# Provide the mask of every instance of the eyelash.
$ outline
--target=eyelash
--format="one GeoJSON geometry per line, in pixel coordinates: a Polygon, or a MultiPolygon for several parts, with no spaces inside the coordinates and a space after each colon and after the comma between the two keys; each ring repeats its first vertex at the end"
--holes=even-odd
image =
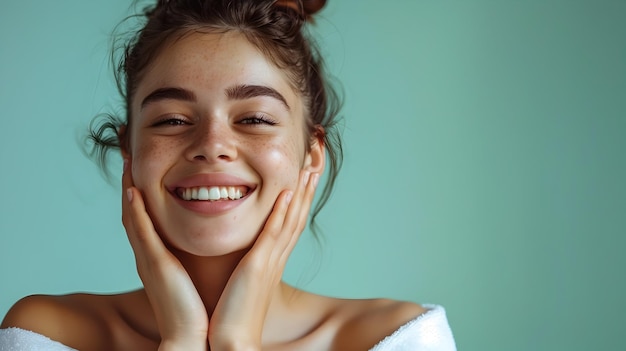
{"type": "Polygon", "coordinates": [[[257,125],[264,124],[272,126],[277,124],[277,122],[269,117],[265,115],[261,114],[257,115],[252,115],[254,116],[244,118],[239,121],[240,124],[253,125],[257,125]]]}
{"type": "Polygon", "coordinates": [[[165,126],[178,126],[187,125],[188,123],[187,121],[181,118],[172,117],[168,117],[161,120],[160,120],[153,124],[154,127],[165,126]]]}
{"type": "MultiPolygon", "coordinates": [[[[263,124],[272,126],[277,124],[277,122],[271,118],[262,114],[261,114],[243,118],[237,123],[245,125],[261,125],[263,124]]],[[[180,126],[187,125],[190,123],[186,120],[181,118],[173,117],[167,117],[157,121],[153,125],[154,127],[171,126],[180,126]]]]}

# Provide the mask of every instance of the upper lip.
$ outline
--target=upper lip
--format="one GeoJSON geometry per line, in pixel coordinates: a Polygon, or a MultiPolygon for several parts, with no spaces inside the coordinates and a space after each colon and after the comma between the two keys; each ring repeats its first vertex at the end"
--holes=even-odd
{"type": "Polygon", "coordinates": [[[256,185],[241,178],[227,173],[203,173],[190,176],[177,181],[167,186],[168,190],[173,192],[178,188],[208,187],[223,186],[246,186],[250,191],[254,189],[256,185]]]}

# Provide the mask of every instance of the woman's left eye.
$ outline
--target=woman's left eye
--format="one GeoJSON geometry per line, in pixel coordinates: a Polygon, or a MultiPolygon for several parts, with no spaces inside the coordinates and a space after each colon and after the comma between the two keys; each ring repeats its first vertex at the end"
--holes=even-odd
{"type": "Polygon", "coordinates": [[[246,117],[239,121],[240,124],[257,125],[265,124],[266,125],[276,125],[277,123],[276,121],[267,116],[263,115],[258,115],[254,116],[246,117]]]}

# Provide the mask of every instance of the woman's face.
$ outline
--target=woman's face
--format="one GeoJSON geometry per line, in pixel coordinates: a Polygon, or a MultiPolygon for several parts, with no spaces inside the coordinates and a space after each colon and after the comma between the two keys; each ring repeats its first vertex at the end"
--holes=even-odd
{"type": "Polygon", "coordinates": [[[193,33],[171,42],[149,66],[137,88],[132,101],[132,122],[126,156],[131,158],[134,184],[142,191],[150,215],[159,234],[175,248],[200,256],[217,256],[244,249],[251,245],[260,231],[280,192],[285,189],[295,189],[300,169],[320,172],[323,168],[324,156],[323,147],[315,142],[307,152],[303,100],[291,87],[285,75],[239,33],[230,32],[223,34],[193,33]]]}

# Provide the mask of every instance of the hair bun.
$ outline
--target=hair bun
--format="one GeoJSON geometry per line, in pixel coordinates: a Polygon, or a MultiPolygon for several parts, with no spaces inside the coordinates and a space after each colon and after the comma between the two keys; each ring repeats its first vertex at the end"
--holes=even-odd
{"type": "Polygon", "coordinates": [[[326,4],[326,0],[277,0],[275,4],[278,6],[283,7],[289,8],[295,11],[306,20],[311,20],[313,15],[320,11],[326,4]]]}
{"type": "Polygon", "coordinates": [[[318,12],[325,6],[326,2],[326,0],[302,0],[303,5],[303,9],[306,17],[312,16],[313,15],[318,12]]]}

